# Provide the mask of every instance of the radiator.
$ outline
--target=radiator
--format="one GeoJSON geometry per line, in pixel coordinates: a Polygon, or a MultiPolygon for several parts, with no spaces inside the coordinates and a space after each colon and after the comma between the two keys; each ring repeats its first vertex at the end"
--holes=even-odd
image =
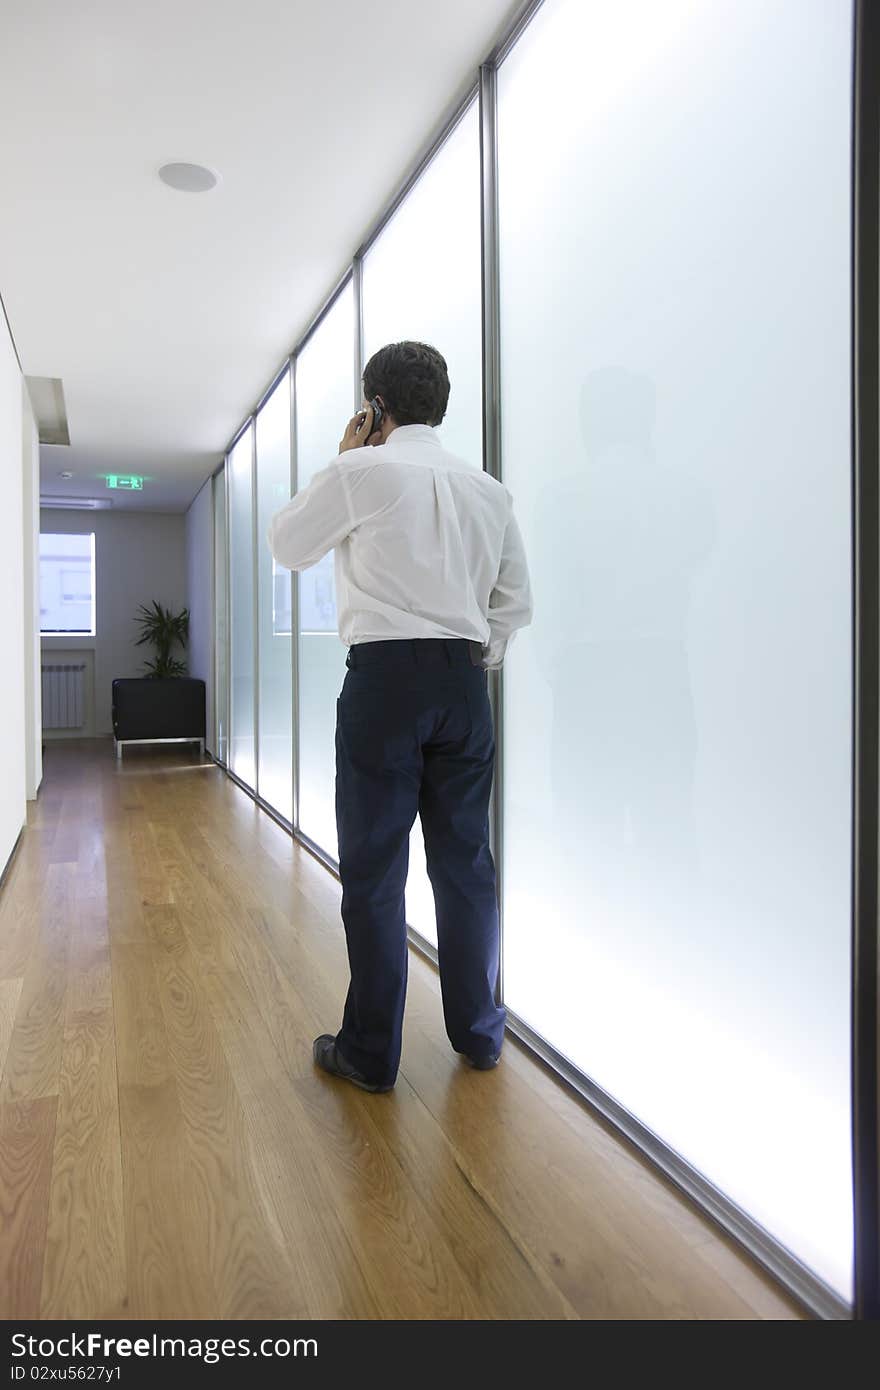
{"type": "Polygon", "coordinates": [[[85,664],[60,664],[41,666],[42,714],[43,727],[47,729],[78,728],[84,724],[84,678],[85,664]]]}

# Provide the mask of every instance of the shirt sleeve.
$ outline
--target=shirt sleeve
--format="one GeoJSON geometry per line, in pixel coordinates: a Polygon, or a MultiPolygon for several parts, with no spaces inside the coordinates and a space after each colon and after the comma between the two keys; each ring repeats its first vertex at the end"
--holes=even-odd
{"type": "Polygon", "coordinates": [[[529,575],[524,546],[517,522],[511,510],[505,531],[498,577],[489,599],[488,618],[491,638],[484,650],[484,666],[488,669],[496,669],[502,665],[506,650],[516,631],[530,623],[533,615],[533,607],[529,575]]]}
{"type": "Polygon", "coordinates": [[[345,482],[338,464],[333,462],[315,475],[306,488],[299,492],[272,518],[267,535],[270,551],[279,564],[291,570],[303,570],[315,564],[344,539],[354,528],[355,523],[345,482]]]}

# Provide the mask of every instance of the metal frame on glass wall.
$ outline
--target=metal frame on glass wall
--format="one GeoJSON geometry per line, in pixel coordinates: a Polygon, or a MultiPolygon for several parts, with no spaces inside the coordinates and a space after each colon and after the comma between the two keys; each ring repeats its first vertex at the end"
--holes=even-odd
{"type": "Polygon", "coordinates": [[[253,712],[253,772],[254,790],[259,797],[260,711],[259,707],[260,673],[259,571],[259,548],[257,542],[258,521],[257,514],[257,416],[269,393],[265,393],[253,415],[251,435],[251,529],[252,573],[252,636],[253,694],[252,700],[253,712]]]}
{"type": "MultiPolygon", "coordinates": [[[[302,830],[300,823],[300,758],[299,753],[300,703],[299,699],[300,577],[297,572],[293,577],[292,634],[294,683],[293,700],[293,750],[294,772],[293,817],[292,832],[297,841],[326,867],[338,877],[338,865],[327,852],[302,830]]],[[[298,449],[296,433],[296,380],[299,357],[310,340],[347,288],[355,272],[350,265],[336,283],[329,296],[312,319],[291,355],[291,391],[292,397],[291,420],[291,496],[298,490],[298,449]]]]}
{"type": "Polygon", "coordinates": [[[212,625],[212,669],[214,686],[213,715],[210,753],[215,762],[225,766],[225,760],[220,757],[220,718],[217,694],[220,685],[218,664],[220,647],[217,638],[216,598],[218,583],[221,578],[225,590],[227,579],[226,567],[224,563],[222,576],[218,576],[218,564],[219,560],[217,542],[216,513],[219,488],[223,486],[223,502],[224,524],[226,515],[225,478],[226,464],[224,460],[211,476],[212,533],[211,568],[212,590],[212,604],[214,604],[214,621],[212,625]]]}
{"type": "MultiPolygon", "coordinates": [[[[255,799],[285,829],[292,832],[295,821],[295,779],[292,787],[294,822],[289,821],[282,813],[263,798],[260,788],[259,694],[260,690],[260,615],[259,611],[260,589],[259,563],[260,543],[259,516],[259,454],[257,442],[257,417],[272,395],[286,383],[289,395],[289,410],[290,432],[288,469],[292,496],[295,491],[294,432],[295,428],[293,358],[289,356],[278,370],[267,389],[263,392],[253,411],[253,445],[252,450],[253,472],[252,502],[253,522],[252,534],[254,602],[253,606],[255,683],[254,688],[254,705],[255,799]]],[[[291,571],[291,650],[294,646],[293,575],[291,571]]],[[[296,763],[294,759],[295,735],[293,727],[291,733],[291,769],[294,780],[296,763]]],[[[291,654],[291,671],[292,693],[296,686],[296,668],[291,654]]],[[[274,606],[274,584],[272,589],[274,606]]]]}
{"type": "Polygon", "coordinates": [[[232,653],[231,606],[231,559],[230,526],[231,511],[230,500],[230,453],[227,452],[224,465],[224,493],[226,540],[225,551],[226,642],[225,680],[226,736],[224,767],[231,772],[232,688],[231,657],[232,653]]]}
{"type": "MultiPolygon", "coordinates": [[[[251,429],[251,491],[253,511],[255,428],[255,413],[251,412],[236,431],[225,452],[227,552],[227,663],[227,754],[225,770],[234,782],[250,795],[256,797],[257,789],[248,785],[233,769],[233,735],[235,724],[233,667],[234,635],[234,617],[232,599],[232,561],[231,460],[232,452],[247,430],[251,429]]],[[[254,687],[254,729],[255,779],[256,783],[257,691],[254,687]]],[[[252,549],[255,550],[252,524],[251,533],[252,549]]],[[[255,554],[252,563],[256,565],[255,554]]]]}
{"type": "Polygon", "coordinates": [[[878,558],[878,452],[880,448],[880,343],[880,213],[878,187],[880,164],[880,9],[874,0],[856,0],[855,13],[852,202],[852,367],[854,672],[853,797],[852,1089],[855,1267],[855,1317],[866,1320],[880,1320],[880,1141],[878,1109],[880,1037],[878,999],[878,707],[880,672],[880,562],[878,558]]]}
{"type": "MultiPolygon", "coordinates": [[[[878,72],[880,68],[880,8],[868,0],[855,0],[853,149],[853,401],[854,642],[853,1069],[853,1131],[856,1249],[854,1310],[754,1220],[516,1015],[508,1013],[508,1030],[609,1121],[705,1213],[730,1234],[811,1311],[825,1318],[878,1317],[878,1088],[877,913],[878,829],[878,507],[877,260],[878,72]]],[[[373,244],[476,99],[480,102],[483,360],[483,467],[501,479],[500,319],[497,172],[497,70],[543,2],[529,0],[480,69],[478,77],[447,117],[377,220],[347,268],[302,335],[291,356],[291,492],[296,492],[296,363],[300,353],[352,278],[354,291],[355,409],[359,403],[364,349],[363,262],[373,244]]],[[[338,864],[299,828],[299,583],[296,575],[292,613],[294,837],[338,877],[338,864]]],[[[500,885],[504,866],[502,799],[504,714],[502,674],[493,672],[491,687],[498,753],[491,826],[500,885]]],[[[231,660],[227,658],[228,758],[230,764],[232,727],[231,660]]],[[[436,949],[410,930],[411,944],[436,963],[436,949]]],[[[227,570],[230,561],[229,470],[226,466],[227,570]]],[[[283,824],[287,823],[253,790],[233,778],[283,824]]],[[[250,422],[255,428],[254,411],[232,438],[227,454],[250,422]]],[[[232,611],[228,601],[228,651],[232,646],[232,611]]]]}
{"type": "MultiPolygon", "coordinates": [[[[291,570],[289,577],[290,581],[291,643],[291,774],[292,796],[292,828],[295,834],[299,821],[299,767],[298,744],[299,716],[299,575],[291,570]]],[[[290,398],[289,435],[289,478],[291,499],[297,490],[296,395],[296,358],[292,354],[288,361],[290,398]]]]}
{"type": "MultiPolygon", "coordinates": [[[[499,242],[497,180],[497,66],[493,61],[481,65],[479,79],[479,118],[481,207],[482,379],[483,468],[494,478],[501,480],[501,398],[499,242]]],[[[494,723],[496,755],[490,812],[490,840],[496,871],[499,924],[499,973],[496,993],[499,1003],[503,1002],[504,986],[503,954],[504,950],[503,776],[504,718],[503,695],[503,669],[490,672],[489,691],[494,723]]]]}
{"type": "Polygon", "coordinates": [[[354,258],[352,265],[352,277],[354,312],[354,380],[353,384],[354,394],[354,409],[357,413],[361,403],[362,377],[364,365],[364,351],[363,280],[363,253],[358,253],[354,258]]]}

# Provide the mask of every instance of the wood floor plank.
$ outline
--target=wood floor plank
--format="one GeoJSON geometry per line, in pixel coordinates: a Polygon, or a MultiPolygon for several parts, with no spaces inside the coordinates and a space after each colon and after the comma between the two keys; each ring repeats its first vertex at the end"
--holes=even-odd
{"type": "Polygon", "coordinates": [[[126,1309],[126,1278],[122,1210],[123,1206],[115,1032],[107,923],[103,913],[95,908],[84,880],[77,921],[73,924],[51,1187],[42,1296],[42,1315],[47,1318],[68,1319],[123,1316],[126,1309]]]}
{"type": "Polygon", "coordinates": [[[190,1172],[187,1133],[179,1101],[150,946],[127,940],[112,940],[114,1006],[117,1032],[121,1159],[124,1201],[124,1235],[127,1264],[128,1317],[199,1319],[217,1316],[220,1299],[204,1254],[209,1236],[201,1212],[190,1199],[190,1172]]]}
{"type": "Polygon", "coordinates": [[[15,881],[9,880],[0,894],[0,978],[22,978],[26,971],[38,927],[38,891],[29,891],[19,874],[15,881]]]}
{"type": "Polygon", "coordinates": [[[344,1211],[334,1189],[332,1148],[323,1137],[317,1142],[306,1114],[264,1030],[255,1019],[252,998],[245,993],[242,980],[233,972],[212,972],[205,977],[213,1012],[223,1033],[224,1049],[234,1074],[247,1126],[248,1141],[260,1198],[267,1222],[274,1226],[294,1269],[294,1287],[300,1291],[306,1316],[325,1318],[381,1318],[383,1300],[374,1298],[372,1267],[363,1268],[349,1238],[344,1211]]]}
{"type": "Polygon", "coordinates": [[[21,993],[23,981],[20,977],[15,979],[0,979],[0,1084],[1,1084],[15,1017],[21,993]]]}
{"type": "MultiPolygon", "coordinates": [[[[175,891],[175,908],[189,943],[232,1071],[245,1119],[254,1172],[267,1221],[274,1225],[294,1267],[293,1287],[301,1290],[309,1317],[379,1317],[381,1312],[353,1255],[332,1189],[322,1180],[309,1179],[311,1169],[325,1166],[324,1145],[303,1145],[302,1114],[298,1113],[288,1075],[264,1025],[264,1012],[242,978],[234,944],[241,930],[243,909],[229,885],[204,876],[191,861],[189,879],[175,891]]],[[[182,840],[166,827],[161,836],[164,854],[188,858],[182,840]]]]}
{"type": "Polygon", "coordinates": [[[72,890],[75,872],[75,865],[51,863],[47,866],[44,896],[39,905],[33,940],[26,965],[0,1090],[0,1102],[4,1103],[58,1095],[68,973],[69,932],[72,915],[72,890]]]}
{"type": "Polygon", "coordinates": [[[173,902],[172,891],[156,852],[154,837],[146,813],[129,819],[128,836],[142,900],[145,905],[169,904],[173,902]]]}
{"type": "Polygon", "coordinates": [[[204,997],[204,986],[172,907],[157,906],[147,912],[155,946],[154,963],[171,1059],[187,1131],[191,1170],[189,1183],[191,1199],[200,1210],[211,1239],[206,1254],[220,1301],[219,1316],[238,1318],[301,1317],[302,1313],[301,1291],[292,1281],[290,1263],[275,1238],[275,1232],[262,1218],[258,1184],[254,1181],[249,1154],[246,1125],[225,1054],[204,997]]]}
{"type": "Polygon", "coordinates": [[[0,1104],[0,1315],[5,1319],[37,1319],[41,1312],[41,1294],[49,1193],[52,1168],[57,1096],[0,1104]]]}

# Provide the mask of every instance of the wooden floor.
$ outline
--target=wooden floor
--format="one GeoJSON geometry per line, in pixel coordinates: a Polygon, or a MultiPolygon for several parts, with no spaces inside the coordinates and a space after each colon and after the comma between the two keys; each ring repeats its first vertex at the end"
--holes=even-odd
{"type": "Polygon", "coordinates": [[[309,1046],[316,1033],[337,1028],[347,975],[337,882],[214,766],[187,752],[132,748],[117,765],[109,739],[49,744],[43,785],[0,897],[0,1313],[3,1318],[208,1318],[701,1319],[801,1317],[795,1305],[525,1051],[510,1043],[498,1071],[478,1074],[461,1065],[444,1038],[436,973],[413,954],[401,1075],[394,1093],[371,1097],[314,1070],[309,1046]]]}

